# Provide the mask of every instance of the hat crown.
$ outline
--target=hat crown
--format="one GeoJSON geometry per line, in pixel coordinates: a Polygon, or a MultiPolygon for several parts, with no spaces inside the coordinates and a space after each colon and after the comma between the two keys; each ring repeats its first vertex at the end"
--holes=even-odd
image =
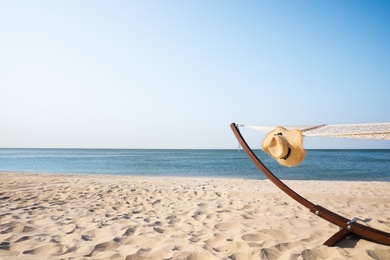
{"type": "Polygon", "coordinates": [[[280,159],[279,158],[285,157],[288,152],[289,146],[289,145],[287,140],[281,135],[278,135],[274,136],[270,139],[268,147],[268,150],[272,157],[280,159]]]}

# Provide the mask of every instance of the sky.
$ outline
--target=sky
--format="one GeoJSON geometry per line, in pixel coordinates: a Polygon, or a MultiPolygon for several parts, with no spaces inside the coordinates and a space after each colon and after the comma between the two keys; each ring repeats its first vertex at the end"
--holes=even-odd
{"type": "MultiPolygon", "coordinates": [[[[255,1],[207,0],[85,1],[4,1],[0,2],[0,148],[84,148],[169,149],[236,149],[237,142],[229,126],[231,122],[255,125],[306,125],[390,122],[390,1],[333,0],[323,1],[255,1]]],[[[390,141],[377,141],[319,138],[305,138],[304,145],[306,149],[349,148],[390,148],[390,141]]],[[[243,133],[253,144],[252,148],[260,148],[260,143],[265,134],[244,129],[243,133]]]]}

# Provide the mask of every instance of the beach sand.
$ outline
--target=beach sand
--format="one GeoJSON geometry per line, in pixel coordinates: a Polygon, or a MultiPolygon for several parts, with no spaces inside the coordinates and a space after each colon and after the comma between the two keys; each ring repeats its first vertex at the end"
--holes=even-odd
{"type": "MultiPolygon", "coordinates": [[[[340,228],[316,216],[282,192],[268,180],[223,179],[94,175],[39,174],[2,172],[0,176],[0,259],[390,259],[390,247],[351,237],[333,248],[321,245],[340,228]]],[[[285,181],[285,183],[309,200],[348,218],[358,217],[366,221],[366,225],[390,232],[390,182],[294,181],[285,181]]]]}

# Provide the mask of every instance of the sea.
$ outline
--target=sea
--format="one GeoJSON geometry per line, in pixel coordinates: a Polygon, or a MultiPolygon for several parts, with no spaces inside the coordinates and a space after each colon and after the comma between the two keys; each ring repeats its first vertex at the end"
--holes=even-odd
{"type": "MultiPolygon", "coordinates": [[[[261,171],[257,169],[244,151],[239,149],[231,150],[221,150],[149,149],[23,149],[15,148],[9,149],[1,148],[0,153],[0,171],[25,172],[37,173],[88,174],[158,176],[202,177],[223,178],[258,179],[266,179],[261,171]]],[[[367,150],[307,150],[305,159],[298,167],[283,167],[261,150],[253,151],[272,173],[282,180],[326,180],[349,181],[383,181],[390,182],[390,149],[367,150]]]]}

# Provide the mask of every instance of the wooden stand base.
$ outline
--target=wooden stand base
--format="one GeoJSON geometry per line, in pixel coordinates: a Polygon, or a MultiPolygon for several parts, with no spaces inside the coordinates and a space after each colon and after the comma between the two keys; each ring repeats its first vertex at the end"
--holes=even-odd
{"type": "Polygon", "coordinates": [[[335,246],[342,241],[348,237],[353,234],[349,231],[344,229],[342,229],[336,233],[326,241],[325,240],[324,245],[331,247],[335,246]]]}

